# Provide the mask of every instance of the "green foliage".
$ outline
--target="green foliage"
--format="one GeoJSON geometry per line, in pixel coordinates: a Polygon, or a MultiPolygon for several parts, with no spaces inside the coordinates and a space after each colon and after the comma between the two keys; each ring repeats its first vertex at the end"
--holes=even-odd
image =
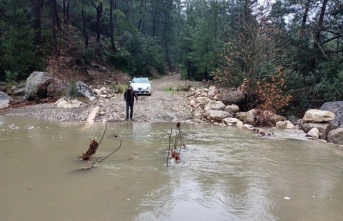
{"type": "Polygon", "coordinates": [[[179,85],[172,87],[164,88],[164,91],[168,92],[181,91],[187,91],[185,92],[189,91],[192,86],[193,85],[187,84],[181,84],[183,85],[179,85]]]}
{"type": "Polygon", "coordinates": [[[133,75],[150,75],[154,72],[163,73],[165,72],[165,68],[164,57],[161,49],[158,45],[154,39],[147,36],[143,36],[139,33],[136,32],[134,33],[125,32],[119,46],[124,50],[119,53],[114,53],[111,60],[114,64],[125,66],[131,69],[130,74],[133,75]]]}
{"type": "Polygon", "coordinates": [[[74,81],[70,83],[68,88],[66,92],[66,96],[71,97],[78,97],[79,95],[79,94],[76,83],[75,81],[74,81]]]}
{"type": "Polygon", "coordinates": [[[319,65],[318,66],[318,75],[321,76],[320,78],[315,85],[314,84],[313,90],[318,96],[319,94],[319,99],[322,99],[326,101],[335,101],[342,100],[343,98],[343,69],[342,65],[343,59],[340,59],[336,61],[327,62],[323,62],[319,65]]]}
{"type": "Polygon", "coordinates": [[[15,82],[18,78],[19,74],[16,72],[5,71],[5,77],[7,82],[12,83],[10,82],[15,82]]]}
{"type": "Polygon", "coordinates": [[[123,85],[120,85],[120,84],[116,82],[117,83],[111,84],[110,89],[114,91],[114,93],[124,93],[126,89],[123,85]]]}
{"type": "Polygon", "coordinates": [[[83,53],[84,62],[87,64],[91,64],[91,63],[96,57],[96,53],[94,48],[87,48],[85,49],[84,50],[84,55],[83,53]]]}
{"type": "Polygon", "coordinates": [[[220,3],[212,1],[197,0],[199,1],[189,2],[186,12],[188,18],[184,28],[184,34],[181,40],[182,57],[183,73],[189,79],[201,80],[205,79],[207,80],[211,79],[211,72],[217,67],[219,58],[217,55],[221,53],[224,43],[220,38],[220,30],[223,26],[225,18],[220,16],[220,3]]]}
{"type": "Polygon", "coordinates": [[[15,78],[18,80],[25,79],[33,70],[41,70],[43,63],[40,57],[36,56],[37,50],[33,45],[33,41],[34,33],[32,27],[31,28],[32,21],[30,17],[30,3],[24,0],[13,1],[3,0],[0,4],[0,8],[6,9],[2,16],[3,20],[0,18],[0,26],[1,30],[0,41],[0,61],[0,79],[4,79],[7,77],[4,71],[8,71],[11,73],[20,73],[15,78]]]}

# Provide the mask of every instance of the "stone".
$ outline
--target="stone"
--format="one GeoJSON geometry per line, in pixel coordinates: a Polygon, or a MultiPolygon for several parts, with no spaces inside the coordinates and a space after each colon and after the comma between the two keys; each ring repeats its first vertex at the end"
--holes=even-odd
{"type": "Polygon", "coordinates": [[[57,78],[46,72],[34,72],[27,78],[25,88],[25,98],[29,100],[35,100],[36,98],[40,98],[55,97],[61,95],[68,87],[68,85],[57,78]]]}
{"type": "Polygon", "coordinates": [[[77,83],[76,81],[76,86],[78,93],[79,93],[88,98],[91,100],[94,100],[95,98],[94,94],[90,87],[87,85],[80,81],[78,81],[77,83]]]}
{"type": "Polygon", "coordinates": [[[61,98],[55,102],[56,106],[56,107],[61,108],[76,108],[82,106],[83,103],[80,101],[79,101],[76,99],[69,100],[63,97],[64,98],[61,98]]]}
{"type": "Polygon", "coordinates": [[[189,102],[190,106],[193,107],[197,107],[197,104],[194,99],[191,99],[189,102]]]}
{"type": "Polygon", "coordinates": [[[101,90],[99,89],[93,89],[93,93],[100,96],[101,94],[101,90]]]}
{"type": "Polygon", "coordinates": [[[13,97],[11,97],[5,93],[0,91],[0,109],[3,108],[5,108],[9,106],[9,102],[14,99],[11,98],[13,97]]]}
{"type": "Polygon", "coordinates": [[[11,91],[11,95],[14,96],[25,96],[25,87],[21,87],[17,88],[16,88],[12,90],[11,91]]]}
{"type": "Polygon", "coordinates": [[[307,134],[307,136],[312,138],[317,139],[319,138],[319,130],[316,128],[312,128],[307,134]]]}
{"type": "Polygon", "coordinates": [[[209,118],[214,120],[221,121],[226,118],[231,117],[232,117],[232,114],[228,112],[220,110],[209,110],[204,113],[204,116],[209,117],[209,118]]]}
{"type": "Polygon", "coordinates": [[[204,108],[205,111],[212,110],[223,110],[225,108],[225,104],[220,101],[217,101],[213,100],[209,102],[204,108]]]}
{"type": "Polygon", "coordinates": [[[243,127],[243,122],[236,118],[226,118],[222,120],[225,122],[224,123],[229,126],[232,126],[243,127]]]}
{"type": "Polygon", "coordinates": [[[335,115],[333,112],[329,111],[314,109],[309,109],[311,110],[307,110],[303,118],[303,120],[305,123],[309,122],[314,123],[329,122],[334,120],[335,116],[335,115]]]}
{"type": "Polygon", "coordinates": [[[207,92],[209,97],[214,97],[216,95],[217,91],[215,86],[210,86],[208,92],[207,92]]]}
{"type": "Polygon", "coordinates": [[[296,127],[291,123],[291,122],[287,120],[288,121],[277,121],[276,124],[276,128],[279,129],[292,129],[296,127]]]}
{"type": "Polygon", "coordinates": [[[227,92],[219,97],[217,98],[220,100],[226,105],[236,104],[237,105],[241,103],[245,98],[244,93],[241,91],[237,90],[235,91],[231,91],[227,92]]]}
{"type": "Polygon", "coordinates": [[[335,117],[333,121],[332,122],[332,129],[341,128],[343,127],[343,101],[336,101],[334,102],[328,102],[324,103],[320,109],[320,110],[324,110],[333,112],[335,115],[335,117]]]}
{"type": "Polygon", "coordinates": [[[316,128],[319,130],[319,138],[322,139],[326,139],[327,135],[327,133],[331,130],[332,126],[332,124],[330,123],[304,123],[304,122],[300,124],[301,129],[306,133],[310,131],[311,129],[316,128]]]}
{"type": "Polygon", "coordinates": [[[239,112],[239,106],[235,104],[231,104],[233,105],[229,105],[225,106],[224,111],[226,111],[234,114],[238,112],[239,112]]]}
{"type": "Polygon", "coordinates": [[[211,99],[207,97],[197,97],[195,100],[197,104],[198,105],[203,108],[211,101],[211,99]]]}
{"type": "Polygon", "coordinates": [[[327,136],[327,141],[331,143],[340,144],[338,145],[343,145],[343,128],[337,128],[335,129],[330,131],[327,136]]]}
{"type": "Polygon", "coordinates": [[[254,125],[255,121],[254,122],[255,113],[255,109],[253,109],[246,112],[237,112],[236,114],[236,118],[237,118],[243,122],[245,124],[249,124],[254,125]]]}

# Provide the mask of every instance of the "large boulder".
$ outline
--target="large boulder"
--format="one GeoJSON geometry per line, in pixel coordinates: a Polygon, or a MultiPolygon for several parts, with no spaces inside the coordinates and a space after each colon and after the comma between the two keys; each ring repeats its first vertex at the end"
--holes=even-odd
{"type": "Polygon", "coordinates": [[[303,120],[306,124],[308,122],[317,123],[330,122],[334,120],[335,116],[335,115],[333,112],[329,111],[314,109],[309,109],[311,110],[307,110],[303,118],[303,120]]]}
{"type": "Polygon", "coordinates": [[[33,100],[43,98],[60,96],[68,87],[68,85],[50,74],[45,72],[33,72],[27,79],[25,87],[25,98],[29,100],[33,100]]]}
{"type": "Polygon", "coordinates": [[[205,111],[212,110],[223,110],[225,107],[225,103],[224,105],[221,101],[217,101],[213,100],[209,102],[204,108],[205,111]]]}
{"type": "Polygon", "coordinates": [[[334,113],[335,115],[335,117],[333,121],[332,122],[332,128],[334,129],[343,127],[343,101],[337,101],[335,102],[328,102],[324,103],[320,109],[321,110],[330,111],[334,113]]]}
{"type": "Polygon", "coordinates": [[[232,114],[228,112],[220,110],[209,110],[204,113],[204,116],[212,120],[221,121],[226,118],[231,117],[232,117],[232,114]]]}
{"type": "Polygon", "coordinates": [[[319,132],[319,138],[322,139],[326,139],[327,135],[327,134],[331,129],[331,123],[304,123],[304,122],[300,124],[301,129],[303,129],[303,131],[307,133],[314,128],[317,128],[319,132]]]}
{"type": "Polygon", "coordinates": [[[276,122],[283,121],[287,121],[287,118],[283,116],[275,114],[272,114],[270,119],[270,123],[272,123],[275,127],[276,123],[276,122]]]}
{"type": "Polygon", "coordinates": [[[243,122],[245,124],[249,124],[254,125],[255,123],[255,109],[253,109],[246,112],[237,112],[236,114],[236,118],[237,118],[243,122]]]}
{"type": "MultiPolygon", "coordinates": [[[[245,123],[243,124],[250,124],[254,125],[257,123],[259,123],[259,119],[261,119],[256,114],[257,110],[256,109],[252,109],[247,112],[240,112],[236,113],[236,118],[237,118],[245,123]]],[[[286,119],[285,117],[280,115],[274,114],[268,111],[264,111],[264,116],[268,116],[268,123],[275,127],[277,121],[286,121],[286,119]]]]}
{"type": "Polygon", "coordinates": [[[76,83],[76,87],[79,94],[81,94],[86,97],[90,99],[91,100],[95,99],[95,96],[93,92],[89,86],[80,81],[79,81],[77,82],[76,83]]]}
{"type": "Polygon", "coordinates": [[[5,93],[0,91],[0,109],[3,108],[5,108],[9,106],[9,103],[12,99],[10,96],[5,93]]]}
{"type": "Polygon", "coordinates": [[[219,97],[217,98],[220,100],[226,105],[237,104],[237,105],[241,103],[245,98],[244,94],[243,92],[239,90],[234,90],[236,91],[229,91],[223,94],[219,97]]]}
{"type": "Polygon", "coordinates": [[[327,138],[328,142],[334,143],[336,144],[343,145],[343,128],[336,128],[338,129],[331,130],[328,134],[327,138]]]}
{"type": "Polygon", "coordinates": [[[224,111],[226,111],[234,114],[238,112],[240,111],[238,110],[240,110],[238,106],[234,104],[230,105],[227,105],[224,109],[224,111]]]}

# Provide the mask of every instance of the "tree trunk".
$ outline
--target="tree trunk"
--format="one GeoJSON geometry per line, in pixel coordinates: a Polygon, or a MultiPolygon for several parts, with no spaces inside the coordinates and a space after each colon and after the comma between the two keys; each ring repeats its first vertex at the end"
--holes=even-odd
{"type": "Polygon", "coordinates": [[[155,37],[156,27],[156,21],[157,17],[156,19],[157,15],[157,6],[158,0],[155,1],[154,14],[153,18],[152,33],[152,37],[155,37]]]}
{"type": "Polygon", "coordinates": [[[56,0],[50,0],[51,7],[51,11],[53,18],[52,16],[54,26],[55,26],[57,30],[61,30],[60,22],[58,14],[58,11],[57,4],[56,0]]]}
{"type": "Polygon", "coordinates": [[[326,5],[327,7],[328,0],[323,0],[323,2],[320,13],[317,26],[316,27],[314,31],[314,39],[313,48],[315,49],[316,53],[317,56],[315,56],[312,60],[311,65],[313,68],[316,66],[316,59],[318,55],[319,55],[322,53],[320,49],[321,45],[321,34],[323,27],[323,23],[326,10],[326,5]]]}
{"type": "Polygon", "coordinates": [[[58,30],[57,19],[58,15],[56,18],[56,8],[55,6],[56,0],[51,0],[49,1],[50,5],[51,14],[52,28],[53,40],[53,44],[55,51],[56,53],[58,48],[57,44],[58,40],[58,30]]]}
{"type": "Polygon", "coordinates": [[[113,16],[113,12],[114,4],[117,4],[113,2],[115,1],[114,0],[110,0],[110,27],[111,43],[111,49],[112,51],[116,51],[116,48],[114,40],[114,27],[113,16]]]}
{"type": "MultiPolygon", "coordinates": [[[[142,14],[142,18],[139,19],[137,28],[143,35],[144,33],[144,31],[146,16],[144,12],[142,13],[140,14],[142,14]]],[[[141,0],[140,3],[140,8],[141,8],[145,11],[147,10],[146,3],[146,1],[145,0],[141,0]]]]}
{"type": "Polygon", "coordinates": [[[85,18],[84,7],[82,7],[82,17],[83,29],[83,33],[85,40],[85,47],[88,48],[89,42],[89,41],[86,28],[86,22],[85,18]]]}
{"type": "Polygon", "coordinates": [[[67,25],[68,23],[69,17],[68,12],[69,14],[69,4],[68,0],[63,0],[63,20],[67,25]]]}
{"type": "Polygon", "coordinates": [[[97,37],[97,43],[99,43],[100,39],[100,29],[101,17],[103,10],[103,5],[101,2],[96,8],[95,6],[97,13],[96,27],[97,37]]]}
{"type": "Polygon", "coordinates": [[[36,46],[40,46],[41,42],[41,8],[42,4],[41,0],[33,0],[33,19],[34,17],[33,23],[34,21],[33,25],[35,34],[34,37],[34,43],[36,46]]]}
{"type": "Polygon", "coordinates": [[[169,68],[171,68],[171,64],[169,56],[168,40],[167,37],[167,28],[168,18],[168,14],[167,12],[163,13],[165,14],[164,28],[163,33],[163,37],[165,52],[165,57],[169,68]]]}
{"type": "Polygon", "coordinates": [[[309,9],[311,1],[312,0],[307,0],[306,4],[305,5],[305,9],[302,20],[301,26],[301,30],[300,37],[302,37],[304,31],[308,16],[309,9]]]}

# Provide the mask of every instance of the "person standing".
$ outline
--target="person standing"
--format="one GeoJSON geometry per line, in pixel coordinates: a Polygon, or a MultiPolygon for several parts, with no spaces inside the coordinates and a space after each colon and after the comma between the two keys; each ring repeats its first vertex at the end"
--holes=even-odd
{"type": "Polygon", "coordinates": [[[137,103],[138,101],[138,97],[137,95],[132,88],[130,84],[124,93],[124,98],[126,102],[126,121],[130,118],[132,121],[133,113],[134,99],[136,98],[137,103]]]}

